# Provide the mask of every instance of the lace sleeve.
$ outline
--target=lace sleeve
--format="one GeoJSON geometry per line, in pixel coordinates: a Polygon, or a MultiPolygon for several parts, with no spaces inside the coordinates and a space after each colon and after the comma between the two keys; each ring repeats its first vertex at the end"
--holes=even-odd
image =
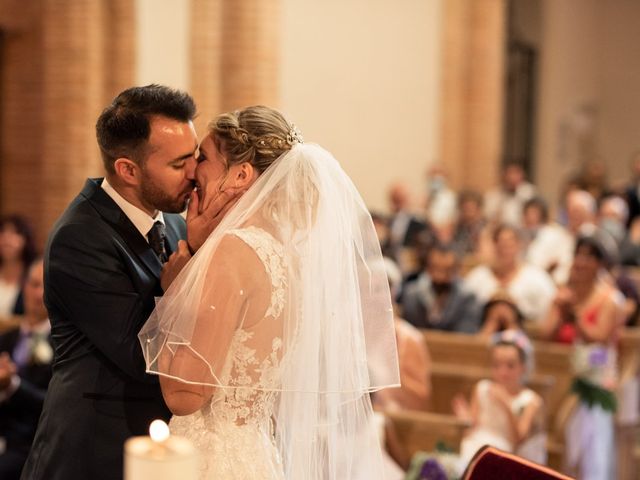
{"type": "Polygon", "coordinates": [[[229,347],[236,331],[244,326],[253,324],[263,317],[270,304],[271,294],[271,284],[254,250],[236,236],[226,235],[205,266],[202,257],[195,257],[184,277],[180,276],[159,302],[152,316],[140,334],[148,364],[149,371],[187,383],[214,386],[225,386],[222,374],[229,347]]]}

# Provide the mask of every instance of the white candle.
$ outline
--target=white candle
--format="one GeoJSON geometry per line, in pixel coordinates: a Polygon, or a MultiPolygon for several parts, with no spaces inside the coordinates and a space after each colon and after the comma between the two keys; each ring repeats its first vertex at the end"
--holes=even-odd
{"type": "Polygon", "coordinates": [[[155,420],[150,427],[150,436],[144,436],[132,437],[125,442],[124,469],[124,480],[197,480],[199,476],[199,460],[196,448],[188,439],[171,435],[167,425],[160,420],[155,420]]]}

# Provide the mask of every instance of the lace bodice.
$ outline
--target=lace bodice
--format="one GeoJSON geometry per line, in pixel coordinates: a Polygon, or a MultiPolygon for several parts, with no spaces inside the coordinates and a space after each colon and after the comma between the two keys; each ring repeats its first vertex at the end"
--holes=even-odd
{"type": "Polygon", "coordinates": [[[270,302],[263,318],[252,326],[238,328],[233,336],[220,378],[222,384],[231,388],[219,388],[212,400],[210,407],[214,417],[239,424],[250,422],[263,422],[271,417],[274,395],[279,386],[279,371],[282,349],[281,327],[279,321],[284,307],[286,284],[282,245],[266,232],[256,227],[233,230],[228,233],[235,236],[251,247],[261,262],[270,281],[270,302]]]}
{"type": "Polygon", "coordinates": [[[283,351],[282,332],[282,315],[285,305],[287,286],[284,257],[281,243],[264,230],[256,227],[232,230],[228,234],[238,238],[252,249],[265,271],[255,275],[266,273],[269,282],[270,300],[261,319],[250,319],[249,326],[241,325],[233,335],[220,377],[221,387],[217,387],[211,400],[198,412],[190,416],[173,418],[171,424],[172,432],[192,439],[200,449],[204,459],[203,478],[243,478],[241,462],[251,462],[251,478],[280,478],[280,461],[273,440],[272,415],[280,384],[283,351]]]}

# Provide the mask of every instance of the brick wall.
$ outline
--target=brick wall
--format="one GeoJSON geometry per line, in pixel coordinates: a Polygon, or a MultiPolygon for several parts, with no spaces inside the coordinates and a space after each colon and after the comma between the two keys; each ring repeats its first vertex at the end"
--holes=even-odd
{"type": "Polygon", "coordinates": [[[5,33],[0,98],[2,103],[0,126],[0,212],[20,212],[33,220],[41,246],[51,226],[82,186],[86,177],[100,175],[102,171],[94,133],[95,120],[110,98],[133,81],[134,54],[134,20],[133,3],[129,0],[32,0],[27,2],[0,0],[0,27],[5,33]]]}
{"type": "MultiPolygon", "coordinates": [[[[102,170],[94,133],[94,124],[101,110],[116,93],[133,83],[135,63],[135,1],[129,0],[0,0],[0,28],[4,34],[0,83],[0,213],[19,212],[30,218],[36,227],[39,243],[43,244],[52,225],[82,186],[86,177],[101,175],[102,170]]],[[[199,115],[196,126],[200,135],[204,134],[207,123],[218,113],[256,103],[276,105],[278,98],[280,0],[191,0],[192,17],[191,42],[192,93],[198,105],[199,115]]]]}
{"type": "Polygon", "coordinates": [[[255,104],[277,105],[278,99],[279,58],[280,0],[192,0],[191,72],[192,86],[191,90],[197,103],[200,116],[196,122],[197,132],[202,136],[209,121],[219,113],[255,104]]]}

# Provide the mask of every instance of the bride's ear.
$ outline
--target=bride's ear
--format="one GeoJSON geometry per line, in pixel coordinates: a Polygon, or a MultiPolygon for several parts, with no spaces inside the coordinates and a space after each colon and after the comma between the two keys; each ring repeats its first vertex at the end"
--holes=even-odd
{"type": "Polygon", "coordinates": [[[233,176],[233,179],[236,187],[247,187],[253,182],[255,178],[256,172],[255,168],[249,162],[245,162],[237,166],[237,169],[233,176]]]}

